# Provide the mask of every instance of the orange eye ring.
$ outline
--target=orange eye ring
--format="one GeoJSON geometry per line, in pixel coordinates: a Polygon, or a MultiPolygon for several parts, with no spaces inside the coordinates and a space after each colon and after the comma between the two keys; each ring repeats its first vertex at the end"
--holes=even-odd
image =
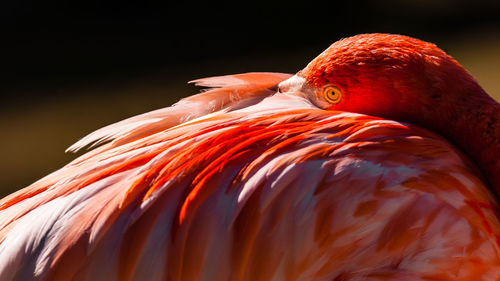
{"type": "Polygon", "coordinates": [[[343,92],[337,87],[333,85],[328,85],[324,87],[322,91],[324,96],[325,100],[331,104],[337,104],[341,102],[343,97],[343,92]]]}

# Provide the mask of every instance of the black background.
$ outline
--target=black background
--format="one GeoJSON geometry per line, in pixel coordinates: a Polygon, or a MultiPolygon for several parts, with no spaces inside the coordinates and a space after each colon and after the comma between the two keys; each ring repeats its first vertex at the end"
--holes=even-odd
{"type": "MultiPolygon", "coordinates": [[[[90,83],[98,80],[123,79],[160,70],[176,72],[209,59],[218,60],[262,53],[292,51],[306,49],[323,48],[337,39],[358,33],[373,32],[401,33],[429,40],[440,40],[444,37],[469,32],[485,27],[500,26],[500,1],[465,1],[461,0],[437,1],[351,1],[320,3],[309,1],[258,1],[238,2],[234,1],[176,2],[158,2],[140,1],[136,3],[89,1],[70,1],[52,2],[19,0],[4,2],[0,8],[0,20],[3,50],[1,57],[3,85],[6,89],[37,88],[63,83],[90,83]]],[[[16,95],[10,99],[24,98],[16,95]]]]}

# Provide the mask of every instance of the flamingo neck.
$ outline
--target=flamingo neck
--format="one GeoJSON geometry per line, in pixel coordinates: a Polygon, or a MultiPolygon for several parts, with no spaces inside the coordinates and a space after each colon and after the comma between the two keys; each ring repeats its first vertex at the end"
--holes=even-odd
{"type": "MultiPolygon", "coordinates": [[[[453,141],[475,161],[491,186],[494,193],[500,198],[500,104],[494,100],[481,88],[478,85],[474,95],[466,95],[458,101],[460,110],[456,111],[447,111],[452,115],[450,119],[440,117],[439,125],[445,136],[453,141]]],[[[458,104],[454,104],[455,108],[458,104]]]]}

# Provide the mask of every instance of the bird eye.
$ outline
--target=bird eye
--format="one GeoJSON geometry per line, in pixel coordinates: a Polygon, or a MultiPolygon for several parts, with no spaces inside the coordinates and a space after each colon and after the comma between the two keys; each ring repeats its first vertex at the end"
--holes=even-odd
{"type": "Polygon", "coordinates": [[[326,100],[327,101],[332,104],[337,104],[342,101],[343,94],[341,90],[335,86],[331,85],[328,85],[323,88],[323,95],[326,100]]]}

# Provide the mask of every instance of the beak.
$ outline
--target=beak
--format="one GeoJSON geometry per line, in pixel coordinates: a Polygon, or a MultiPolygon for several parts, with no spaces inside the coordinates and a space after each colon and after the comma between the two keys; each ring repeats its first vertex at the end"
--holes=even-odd
{"type": "Polygon", "coordinates": [[[316,89],[308,85],[305,78],[297,74],[283,81],[278,84],[267,89],[273,91],[275,96],[280,96],[283,98],[288,98],[305,101],[312,106],[322,109],[326,108],[328,106],[322,107],[320,106],[316,96],[316,89]]]}
{"type": "Polygon", "coordinates": [[[305,83],[305,79],[301,77],[296,74],[288,79],[283,81],[278,84],[279,91],[282,93],[294,92],[301,91],[305,83]]]}
{"type": "Polygon", "coordinates": [[[281,82],[277,85],[277,89],[279,93],[283,93],[283,94],[299,96],[304,98],[308,98],[309,95],[310,97],[310,90],[308,86],[307,87],[306,82],[304,78],[296,74],[288,79],[281,82]]]}
{"type": "Polygon", "coordinates": [[[297,74],[281,82],[277,86],[277,92],[285,95],[298,97],[308,101],[310,103],[316,107],[321,109],[325,109],[332,106],[325,101],[320,99],[317,94],[317,89],[308,85],[305,78],[297,74]]]}

